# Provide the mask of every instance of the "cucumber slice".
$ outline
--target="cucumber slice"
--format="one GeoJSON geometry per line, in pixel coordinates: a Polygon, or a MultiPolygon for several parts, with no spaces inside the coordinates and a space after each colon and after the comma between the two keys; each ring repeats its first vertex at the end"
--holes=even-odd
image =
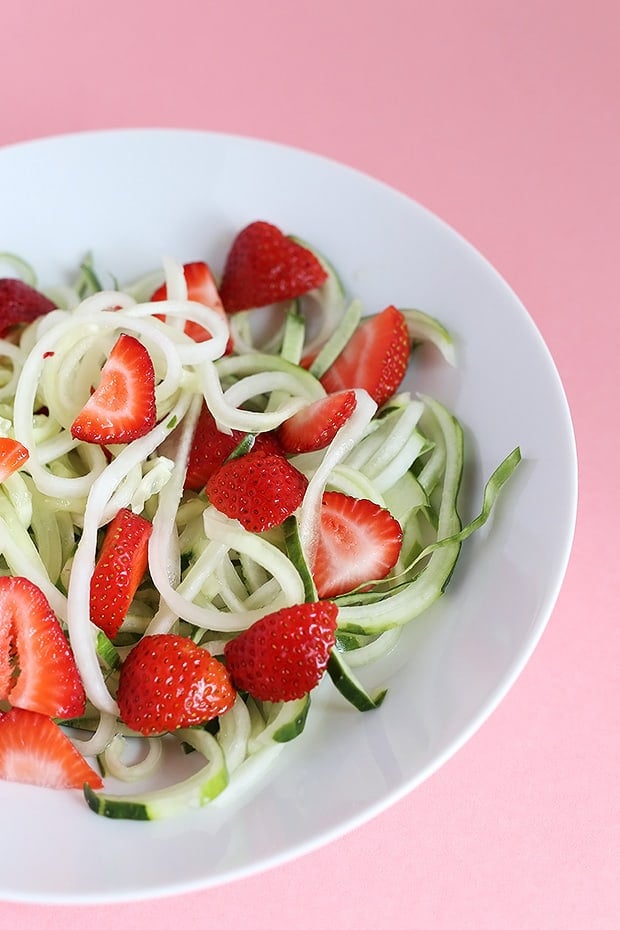
{"type": "Polygon", "coordinates": [[[84,795],[90,809],[99,815],[114,819],[159,820],[175,816],[188,810],[204,806],[220,794],[228,783],[228,775],[223,753],[216,739],[205,730],[193,729],[181,729],[174,734],[177,738],[187,743],[203,755],[208,761],[206,765],[190,777],[171,786],[140,794],[126,795],[111,795],[104,792],[95,792],[88,785],[84,785],[84,795]]]}
{"type": "Polygon", "coordinates": [[[317,593],[313,578],[304,555],[303,549],[300,538],[297,518],[293,515],[286,518],[283,524],[284,537],[287,555],[290,560],[297,571],[302,581],[304,589],[304,602],[313,602],[317,600],[317,593]]]}
{"type": "Polygon", "coordinates": [[[340,322],[322,347],[308,370],[315,378],[320,378],[334,362],[348,343],[360,322],[362,311],[362,303],[358,300],[353,300],[345,312],[340,322]]]}
{"type": "Polygon", "coordinates": [[[252,754],[274,743],[282,743],[291,741],[300,735],[304,728],[310,706],[310,695],[306,694],[301,699],[270,705],[263,704],[263,708],[268,708],[266,718],[266,724],[263,730],[256,735],[250,738],[248,745],[248,752],[252,754]]]}
{"type": "Polygon", "coordinates": [[[335,647],[331,651],[327,667],[327,672],[338,690],[357,710],[366,711],[378,708],[383,701],[387,693],[387,689],[383,689],[372,695],[367,691],[335,647]]]}
{"type": "Polygon", "coordinates": [[[409,336],[414,345],[423,342],[430,342],[438,349],[448,364],[454,366],[456,362],[454,345],[452,337],[448,330],[435,318],[417,309],[407,309],[399,308],[406,320],[409,336]]]}

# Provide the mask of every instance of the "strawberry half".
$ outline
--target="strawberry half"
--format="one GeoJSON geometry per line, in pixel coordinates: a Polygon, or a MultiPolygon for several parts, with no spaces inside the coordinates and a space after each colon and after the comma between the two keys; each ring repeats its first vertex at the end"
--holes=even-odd
{"type": "Polygon", "coordinates": [[[148,561],[148,544],[152,531],[152,524],[143,517],[123,507],[108,526],[91,581],[90,590],[90,620],[105,632],[110,639],[114,639],[126,615],[135,593],[145,574],[148,561]]]}
{"type": "Polygon", "coordinates": [[[236,695],[226,668],[206,650],[185,637],[172,634],[154,634],[142,638],[130,652],[121,668],[117,697],[121,719],[132,729],[146,736],[173,731],[179,728],[200,725],[226,712],[235,701],[236,695]]]}
{"type": "Polygon", "coordinates": [[[359,499],[332,490],[323,495],[319,536],[312,573],[319,598],[333,597],[350,591],[366,582],[379,580],[386,577],[397,561],[402,545],[402,530],[398,521],[385,509],[367,499],[359,499]]]}
{"type": "Polygon", "coordinates": [[[21,467],[29,457],[28,451],[21,443],[14,439],[7,437],[0,437],[0,482],[2,482],[21,467]]]}
{"type": "MultiPolygon", "coordinates": [[[[197,423],[188,460],[185,482],[185,489],[199,491],[205,487],[208,480],[223,464],[239,444],[248,434],[234,429],[231,434],[221,432],[209,408],[204,403],[197,423]]],[[[283,451],[275,433],[265,432],[256,435],[252,449],[276,453],[283,451]]]]}
{"type": "Polygon", "coordinates": [[[234,240],[226,261],[220,289],[220,293],[225,309],[229,313],[265,306],[285,300],[296,298],[321,285],[327,279],[327,273],[315,256],[306,248],[286,236],[275,226],[263,221],[256,221],[244,228],[234,240]]]}
{"type": "Polygon", "coordinates": [[[280,524],[300,506],[307,486],[307,478],[283,456],[258,449],[224,463],[207,482],[206,491],[210,501],[215,507],[232,519],[237,519],[248,531],[261,532],[280,524]]]}
{"type": "Polygon", "coordinates": [[[8,700],[11,705],[58,718],[69,718],[79,716],[84,712],[85,695],[72,651],[58,620],[41,590],[26,578],[2,576],[0,580],[0,700],[8,700]]]}
{"type": "MultiPolygon", "coordinates": [[[[210,268],[205,262],[197,261],[183,265],[189,300],[201,303],[215,311],[227,322],[227,317],[210,268]]],[[[188,319],[184,328],[185,333],[198,343],[211,339],[211,333],[200,325],[188,319]]],[[[155,302],[167,299],[167,289],[165,283],[152,294],[151,301],[155,302]]],[[[226,351],[230,352],[232,348],[232,339],[229,339],[226,351]]]]}
{"type": "Polygon", "coordinates": [[[338,610],[332,601],[313,602],[282,609],[266,615],[225,645],[225,660],[235,686],[260,700],[277,702],[295,700],[302,697],[316,686],[324,673],[335,638],[338,610]]]}
{"type": "Polygon", "coordinates": [[[19,279],[9,278],[2,278],[0,282],[0,337],[4,337],[8,330],[15,325],[24,324],[29,324],[39,317],[55,309],[56,305],[44,295],[19,279]]]}
{"type": "Polygon", "coordinates": [[[343,424],[349,419],[357,404],[356,396],[354,390],[345,390],[328,395],[310,404],[282,423],[277,432],[278,438],[284,450],[288,453],[302,453],[323,449],[329,444],[343,424]]]}
{"type": "Polygon", "coordinates": [[[147,350],[134,336],[122,334],[118,339],[102,369],[99,384],[71,426],[71,435],[82,441],[101,445],[126,443],[147,434],[156,425],[155,378],[153,363],[147,350]]]}
{"type": "Polygon", "coordinates": [[[86,783],[95,790],[104,786],[99,774],[94,771],[58,725],[45,715],[18,708],[14,708],[0,717],[0,779],[58,789],[65,788],[82,788],[86,783]]]}
{"type": "Polygon", "coordinates": [[[332,393],[349,388],[364,388],[379,406],[389,399],[399,387],[406,372],[410,355],[410,343],[406,321],[402,313],[393,306],[389,306],[380,313],[362,322],[335,361],[320,379],[326,391],[332,393]]]}

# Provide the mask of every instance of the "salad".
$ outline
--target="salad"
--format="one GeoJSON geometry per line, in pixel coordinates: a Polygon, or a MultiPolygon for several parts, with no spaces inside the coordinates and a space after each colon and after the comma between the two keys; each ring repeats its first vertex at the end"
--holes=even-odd
{"type": "Polygon", "coordinates": [[[349,298],[333,266],[310,246],[265,221],[255,221],[235,236],[219,280],[205,261],[164,261],[162,270],[125,285],[104,285],[87,255],[72,286],[42,290],[26,261],[4,254],[16,276],[0,279],[0,778],[51,787],[80,789],[93,812],[113,818],[156,819],[174,815],[246,787],[304,727],[314,690],[325,677],[357,711],[375,711],[387,695],[366,690],[356,671],[394,649],[402,628],[444,593],[465,539],[488,520],[494,501],[521,458],[516,447],[487,480],[479,516],[463,527],[457,504],[465,454],[462,425],[438,400],[403,390],[402,384],[416,345],[430,341],[450,365],[455,362],[452,338],[439,322],[420,311],[389,306],[365,316],[359,300],[349,298]],[[190,754],[198,763],[179,781],[159,787],[156,779],[170,752],[190,754]]]}

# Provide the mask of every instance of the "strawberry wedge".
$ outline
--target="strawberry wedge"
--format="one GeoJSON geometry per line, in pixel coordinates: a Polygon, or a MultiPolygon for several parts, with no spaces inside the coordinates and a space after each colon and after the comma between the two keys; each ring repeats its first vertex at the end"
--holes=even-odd
{"type": "Polygon", "coordinates": [[[220,289],[220,293],[225,309],[229,313],[261,307],[298,297],[323,284],[328,274],[312,252],[292,239],[284,235],[278,227],[263,221],[256,221],[241,230],[233,242],[226,261],[220,289]]]}
{"type": "Polygon", "coordinates": [[[41,316],[55,309],[56,305],[41,293],[19,279],[9,278],[2,278],[0,282],[0,337],[4,337],[13,326],[30,323],[41,316]]]}
{"type": "MultiPolygon", "coordinates": [[[[211,269],[205,262],[197,261],[184,264],[183,269],[186,282],[188,299],[195,302],[200,303],[214,310],[227,322],[227,316],[216,285],[211,269]]],[[[200,325],[188,319],[184,328],[185,333],[196,342],[202,342],[211,339],[211,333],[200,325]]],[[[157,302],[167,299],[167,289],[165,283],[153,293],[151,300],[157,302]]],[[[232,347],[232,339],[229,339],[226,351],[230,351],[232,347]]]]}
{"type": "Polygon", "coordinates": [[[74,437],[85,442],[102,445],[126,443],[147,434],[156,425],[155,378],[153,363],[147,350],[134,336],[122,334],[118,339],[102,369],[99,384],[72,424],[71,432],[74,437]]]}
{"type": "Polygon", "coordinates": [[[385,578],[397,561],[402,545],[402,529],[397,520],[385,509],[367,499],[360,499],[335,491],[328,491],[323,494],[319,538],[313,566],[313,576],[319,598],[328,598],[349,592],[370,580],[375,581],[385,578]]]}
{"type": "Polygon", "coordinates": [[[9,476],[15,472],[25,463],[29,456],[28,450],[22,444],[16,440],[8,437],[0,437],[0,482],[5,481],[9,476]]]}
{"type": "Polygon", "coordinates": [[[103,787],[103,782],[99,774],[93,770],[59,726],[47,716],[18,708],[14,708],[0,716],[0,779],[56,789],[71,788],[81,789],[87,783],[94,789],[103,787]]]}
{"type": "Polygon", "coordinates": [[[357,402],[354,390],[346,390],[332,394],[313,402],[282,423],[277,432],[280,443],[285,452],[293,454],[320,450],[327,446],[354,411],[357,402]]]}
{"type": "Polygon", "coordinates": [[[71,648],[46,598],[39,588],[26,578],[2,576],[0,580],[0,700],[8,700],[11,705],[58,718],[69,718],[79,716],[84,712],[85,694],[71,648]]]}
{"type": "Polygon", "coordinates": [[[350,388],[365,389],[379,406],[386,402],[399,387],[406,372],[410,356],[410,343],[406,320],[401,312],[390,305],[380,313],[363,321],[338,357],[320,379],[326,391],[331,393],[350,388]]]}
{"type": "Polygon", "coordinates": [[[152,524],[141,516],[123,507],[108,526],[91,581],[90,594],[90,620],[105,632],[110,639],[114,639],[126,615],[134,595],[146,572],[148,556],[148,542],[152,532],[152,524]]]}

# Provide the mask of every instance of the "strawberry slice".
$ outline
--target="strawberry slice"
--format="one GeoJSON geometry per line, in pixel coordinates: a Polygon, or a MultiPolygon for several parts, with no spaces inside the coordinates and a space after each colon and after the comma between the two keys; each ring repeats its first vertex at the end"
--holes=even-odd
{"type": "MultiPolygon", "coordinates": [[[[183,265],[189,300],[201,303],[215,311],[228,323],[227,317],[212,273],[208,265],[200,260],[183,265]]],[[[188,319],[184,328],[185,333],[198,343],[212,339],[211,333],[200,325],[188,319]]],[[[165,283],[152,294],[151,301],[155,302],[167,299],[167,289],[165,283]]],[[[226,352],[230,352],[232,348],[232,339],[229,338],[226,352]]],[[[165,319],[159,315],[158,319],[165,319]]]]}
{"type": "Polygon", "coordinates": [[[225,659],[234,684],[240,690],[246,691],[259,700],[276,702],[300,699],[316,686],[324,673],[335,638],[338,610],[332,601],[301,604],[276,611],[258,620],[225,646],[225,659]]]}
{"type": "Polygon", "coordinates": [[[121,668],[117,697],[121,718],[132,729],[145,735],[154,735],[204,723],[226,712],[237,698],[226,667],[206,650],[185,637],[172,634],[154,634],[142,638],[132,649],[121,668]]]}
{"type": "Polygon", "coordinates": [[[90,620],[105,632],[110,639],[114,639],[126,615],[135,593],[145,574],[148,561],[148,544],[152,531],[152,524],[144,518],[123,507],[108,526],[91,581],[90,592],[90,620]]]}
{"type": "MultiPolygon", "coordinates": [[[[185,489],[199,491],[203,489],[211,476],[218,470],[239,444],[248,434],[234,429],[231,434],[221,432],[209,408],[204,403],[197,423],[188,460],[185,482],[185,489]]],[[[276,453],[283,451],[275,433],[268,432],[255,435],[253,450],[261,450],[276,453]]]]}
{"type": "Polygon", "coordinates": [[[71,432],[74,437],[83,441],[100,445],[126,443],[147,434],[156,424],[155,377],[153,364],[147,349],[133,336],[122,334],[118,339],[102,369],[99,384],[72,424],[71,432]]]}
{"type": "Polygon", "coordinates": [[[327,392],[331,393],[348,388],[364,388],[379,406],[389,399],[399,386],[406,372],[410,355],[410,343],[406,321],[402,313],[391,304],[380,313],[363,321],[359,326],[343,350],[320,380],[327,392]]]}
{"type": "Polygon", "coordinates": [[[210,501],[215,507],[232,519],[237,519],[248,531],[261,532],[281,524],[300,505],[307,486],[307,478],[282,455],[253,449],[249,453],[226,462],[208,479],[206,491],[210,501]]]}
{"type": "Polygon", "coordinates": [[[29,457],[28,451],[21,443],[14,439],[7,437],[0,437],[0,482],[2,482],[21,467],[29,457]]]}
{"type": "Polygon", "coordinates": [[[4,337],[11,327],[21,324],[27,324],[56,308],[54,303],[38,291],[19,279],[9,278],[2,278],[0,282],[0,337],[4,337]]]}
{"type": "Polygon", "coordinates": [[[41,590],[26,578],[2,576],[0,580],[0,700],[8,700],[11,705],[59,718],[79,717],[84,711],[85,695],[72,651],[58,620],[41,590]]]}
{"type": "Polygon", "coordinates": [[[310,404],[282,423],[277,432],[278,438],[285,452],[290,453],[302,453],[323,449],[331,442],[340,428],[348,420],[356,406],[357,402],[354,390],[346,390],[331,394],[310,404]]]}
{"type": "Polygon", "coordinates": [[[309,250],[286,236],[275,226],[263,221],[256,221],[244,228],[234,240],[226,260],[220,289],[220,293],[225,309],[229,313],[265,306],[285,300],[296,298],[321,285],[327,279],[327,273],[318,260],[309,250]]]}
{"type": "Polygon", "coordinates": [[[65,788],[82,788],[87,782],[93,790],[104,786],[99,774],[94,771],[58,725],[45,715],[14,707],[0,718],[0,779],[58,789],[65,788]]]}
{"type": "Polygon", "coordinates": [[[388,574],[397,561],[402,545],[402,529],[397,520],[385,509],[367,499],[358,499],[339,492],[324,492],[322,503],[320,531],[313,567],[314,580],[319,598],[329,598],[348,592],[365,583],[382,579],[388,574]]]}

